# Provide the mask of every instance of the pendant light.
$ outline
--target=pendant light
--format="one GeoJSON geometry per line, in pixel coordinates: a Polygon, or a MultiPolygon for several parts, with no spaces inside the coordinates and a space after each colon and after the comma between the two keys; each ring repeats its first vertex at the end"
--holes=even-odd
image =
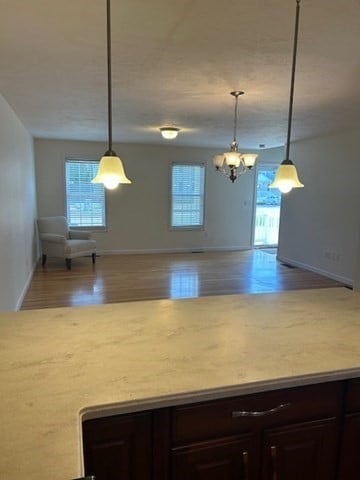
{"type": "Polygon", "coordinates": [[[111,190],[116,188],[120,183],[125,184],[131,184],[131,180],[127,179],[121,159],[117,156],[116,152],[112,149],[112,97],[111,74],[111,21],[110,0],[107,0],[107,73],[108,95],[108,148],[101,159],[100,162],[97,174],[91,182],[94,183],[103,183],[106,188],[111,190]]]}
{"type": "Polygon", "coordinates": [[[292,161],[289,159],[290,147],[290,143],[292,120],[293,101],[294,93],[295,74],[297,50],[298,32],[300,8],[300,0],[296,0],[296,14],[295,27],[293,51],[291,82],[289,106],[288,123],[286,147],[285,154],[285,158],[278,168],[275,178],[272,184],[269,185],[269,188],[278,188],[283,193],[288,193],[294,188],[300,188],[304,186],[299,180],[296,168],[292,161]]]}
{"type": "Polygon", "coordinates": [[[235,98],[234,121],[234,135],[232,143],[230,145],[230,150],[221,155],[215,155],[213,158],[213,163],[217,171],[220,171],[234,183],[238,176],[244,174],[254,166],[258,154],[240,154],[236,136],[237,134],[237,126],[238,104],[238,97],[245,93],[242,91],[234,91],[229,93],[235,98]],[[229,169],[227,172],[223,167],[224,163],[229,169]]]}

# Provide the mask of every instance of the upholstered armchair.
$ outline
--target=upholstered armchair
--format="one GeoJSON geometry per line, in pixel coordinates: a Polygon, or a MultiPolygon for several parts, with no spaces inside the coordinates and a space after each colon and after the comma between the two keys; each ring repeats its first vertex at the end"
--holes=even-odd
{"type": "Polygon", "coordinates": [[[65,259],[67,269],[71,271],[71,262],[73,258],[81,256],[91,255],[93,265],[96,260],[96,242],[90,238],[91,232],[70,229],[68,225],[67,220],[64,216],[56,216],[54,217],[42,217],[37,220],[41,243],[42,253],[42,266],[46,264],[47,257],[60,257],[65,259]]]}

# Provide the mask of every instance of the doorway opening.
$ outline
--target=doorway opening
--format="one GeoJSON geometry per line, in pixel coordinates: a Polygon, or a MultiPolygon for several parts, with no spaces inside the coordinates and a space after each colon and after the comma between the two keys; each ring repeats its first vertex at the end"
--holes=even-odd
{"type": "Polygon", "coordinates": [[[253,247],[277,247],[278,242],[280,215],[281,201],[281,192],[277,189],[270,189],[269,186],[274,180],[277,168],[277,165],[263,165],[259,164],[257,167],[256,176],[255,207],[254,218],[253,247]]]}

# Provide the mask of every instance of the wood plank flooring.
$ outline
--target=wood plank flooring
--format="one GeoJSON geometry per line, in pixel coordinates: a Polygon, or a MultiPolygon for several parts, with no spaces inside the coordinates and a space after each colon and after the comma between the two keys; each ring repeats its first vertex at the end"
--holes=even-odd
{"type": "Polygon", "coordinates": [[[46,267],[37,267],[22,306],[22,310],[122,302],[169,298],[173,299],[225,294],[278,292],[288,290],[335,287],[341,286],[340,283],[311,272],[285,266],[276,261],[276,249],[229,252],[121,255],[99,256],[94,267],[91,262],[91,258],[78,258],[73,260],[73,266],[71,271],[66,270],[64,260],[49,258],[46,267]]]}

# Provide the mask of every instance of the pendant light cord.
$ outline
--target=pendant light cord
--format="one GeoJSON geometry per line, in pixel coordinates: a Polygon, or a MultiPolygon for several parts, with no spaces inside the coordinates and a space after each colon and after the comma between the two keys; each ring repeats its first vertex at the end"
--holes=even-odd
{"type": "Polygon", "coordinates": [[[235,97],[236,98],[235,102],[234,119],[234,138],[233,143],[235,144],[237,143],[236,139],[237,127],[238,107],[238,94],[236,94],[235,97]]]}
{"type": "Polygon", "coordinates": [[[289,160],[290,146],[290,142],[292,123],[293,98],[294,96],[295,73],[296,67],[297,47],[298,35],[299,24],[300,4],[300,0],[296,0],[297,5],[296,8],[295,33],[294,31],[293,57],[292,62],[291,83],[289,107],[288,122],[287,139],[285,157],[285,161],[289,160]]]}
{"type": "Polygon", "coordinates": [[[111,17],[110,4],[110,0],[107,0],[107,72],[108,94],[108,151],[111,152],[112,150],[112,95],[111,72],[111,17]]]}

